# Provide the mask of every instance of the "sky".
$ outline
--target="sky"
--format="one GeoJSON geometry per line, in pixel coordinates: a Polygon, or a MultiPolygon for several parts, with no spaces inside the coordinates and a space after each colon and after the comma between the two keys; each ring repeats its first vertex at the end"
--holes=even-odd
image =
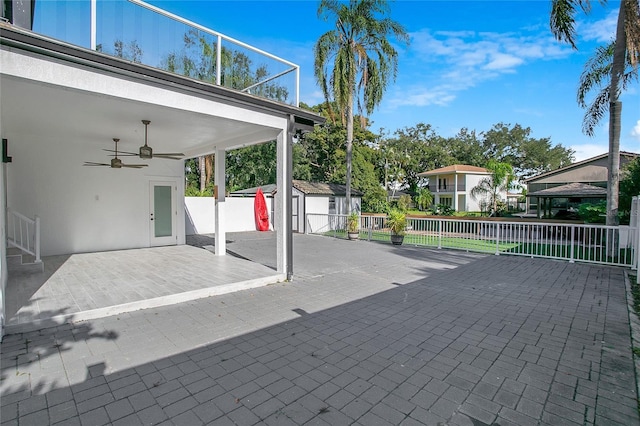
{"type": "MultiPolygon", "coordinates": [[[[391,18],[403,25],[411,39],[409,47],[397,44],[399,63],[397,80],[387,90],[380,105],[371,116],[371,130],[393,134],[396,130],[422,123],[430,124],[441,137],[455,136],[463,127],[480,133],[499,123],[529,127],[533,138],[550,138],[553,145],[560,144],[576,151],[575,160],[579,161],[608,151],[608,115],[604,118],[592,138],[582,134],[583,111],[576,103],[576,91],[584,64],[598,46],[608,43],[614,35],[619,2],[612,1],[603,6],[596,0],[589,15],[577,14],[578,50],[556,41],[549,30],[550,0],[512,1],[398,0],[391,3],[391,18]]],[[[153,5],[297,64],[301,68],[300,100],[310,106],[322,102],[323,98],[313,74],[313,47],[319,36],[333,28],[334,23],[317,17],[318,0],[273,1],[147,0],[153,5]]],[[[640,153],[640,86],[636,81],[622,96],[621,150],[640,153]]],[[[70,2],[68,7],[78,9],[80,3],[70,2]]]]}

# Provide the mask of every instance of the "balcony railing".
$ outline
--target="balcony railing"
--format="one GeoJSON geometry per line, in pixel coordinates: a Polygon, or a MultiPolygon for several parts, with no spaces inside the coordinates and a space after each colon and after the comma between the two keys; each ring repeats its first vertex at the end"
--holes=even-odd
{"type": "Polygon", "coordinates": [[[33,30],[38,33],[76,45],[105,53],[131,61],[178,74],[295,106],[299,105],[299,66],[276,56],[139,0],[86,0],[71,2],[36,2],[33,30]]]}

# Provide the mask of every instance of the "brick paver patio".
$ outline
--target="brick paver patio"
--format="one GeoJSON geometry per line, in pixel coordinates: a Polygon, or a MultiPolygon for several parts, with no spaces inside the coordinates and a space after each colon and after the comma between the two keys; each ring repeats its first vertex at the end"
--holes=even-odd
{"type": "Polygon", "coordinates": [[[477,255],[296,235],[297,281],[287,283],[28,333],[6,336],[2,348],[2,425],[52,424],[113,425],[164,424],[189,425],[208,424],[433,425],[639,425],[623,269],[514,257],[477,255]]]}

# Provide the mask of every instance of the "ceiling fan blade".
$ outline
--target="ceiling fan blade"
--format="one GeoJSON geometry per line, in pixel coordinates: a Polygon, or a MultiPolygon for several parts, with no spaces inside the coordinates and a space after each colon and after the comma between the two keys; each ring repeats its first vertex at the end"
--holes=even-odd
{"type": "MultiPolygon", "coordinates": [[[[123,151],[118,150],[117,153],[117,155],[130,156],[138,156],[138,153],[123,151]]],[[[107,149],[103,149],[103,151],[116,153],[116,151],[114,150],[107,149]]],[[[109,156],[116,156],[116,154],[113,154],[109,156]]]]}
{"type": "Polygon", "coordinates": [[[184,159],[178,156],[184,156],[184,154],[178,153],[157,153],[152,155],[155,157],[166,159],[179,160],[184,159]]]}
{"type": "Polygon", "coordinates": [[[148,165],[146,164],[122,164],[122,167],[131,168],[139,168],[148,167],[148,165]]]}
{"type": "Polygon", "coordinates": [[[83,166],[108,166],[110,167],[111,165],[106,163],[102,163],[88,162],[84,162],[83,166]]]}

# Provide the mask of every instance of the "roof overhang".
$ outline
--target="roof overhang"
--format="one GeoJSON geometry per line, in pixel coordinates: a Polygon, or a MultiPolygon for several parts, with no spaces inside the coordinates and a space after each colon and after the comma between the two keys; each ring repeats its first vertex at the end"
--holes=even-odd
{"type": "Polygon", "coordinates": [[[2,138],[14,138],[18,135],[46,139],[72,138],[81,143],[95,144],[96,148],[108,147],[112,137],[120,137],[124,149],[134,149],[143,144],[143,119],[152,120],[149,129],[149,144],[158,152],[184,152],[186,158],[207,154],[219,149],[230,149],[273,140],[283,131],[287,131],[289,119],[293,117],[294,131],[312,130],[314,124],[324,122],[324,118],[312,112],[231,89],[203,82],[65,43],[5,24],[0,22],[0,53],[3,64],[0,74],[0,86],[2,90],[2,138]]]}

